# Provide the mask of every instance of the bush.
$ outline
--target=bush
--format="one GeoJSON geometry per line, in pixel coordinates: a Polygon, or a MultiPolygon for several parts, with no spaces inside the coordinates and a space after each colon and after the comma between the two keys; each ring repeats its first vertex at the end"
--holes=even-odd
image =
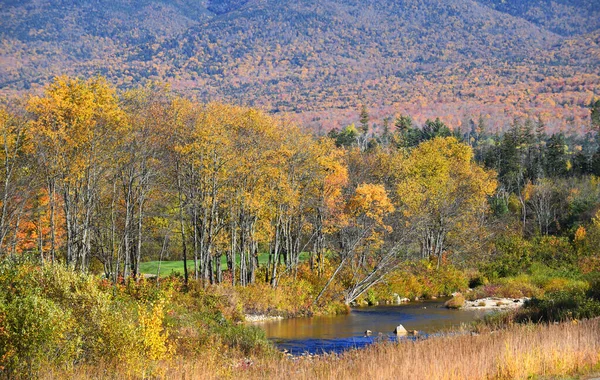
{"type": "Polygon", "coordinates": [[[513,277],[523,273],[533,272],[541,266],[546,268],[546,270],[562,271],[564,277],[570,277],[569,273],[578,273],[578,265],[581,265],[577,251],[566,237],[545,236],[527,240],[517,235],[501,236],[496,242],[496,255],[492,261],[484,265],[480,268],[483,275],[490,279],[494,279],[508,277],[513,277]]]}
{"type": "Polygon", "coordinates": [[[0,264],[0,326],[0,377],[32,377],[41,368],[67,368],[77,363],[93,366],[103,363],[105,367],[114,367],[127,377],[159,377],[163,375],[160,363],[174,354],[197,354],[217,350],[222,354],[228,349],[247,355],[271,350],[271,346],[259,329],[236,324],[242,319],[241,306],[232,290],[225,287],[206,291],[192,286],[188,293],[175,291],[181,287],[181,281],[175,278],[162,280],[160,285],[144,281],[113,285],[95,277],[76,273],[59,265],[41,267],[27,260],[1,259],[0,264]]]}
{"type": "Polygon", "coordinates": [[[239,324],[241,325],[228,325],[222,332],[223,340],[226,345],[239,350],[245,355],[258,354],[269,351],[271,347],[267,342],[264,331],[258,327],[254,326],[248,326],[239,324]]]}
{"type": "Polygon", "coordinates": [[[461,294],[456,294],[453,298],[447,301],[444,305],[446,308],[453,309],[459,309],[463,307],[465,303],[465,297],[461,294]]]}
{"type": "Polygon", "coordinates": [[[43,365],[48,364],[57,366],[72,363],[76,356],[77,352],[78,339],[74,336],[74,324],[69,311],[64,311],[54,302],[35,295],[30,294],[23,297],[16,297],[7,303],[0,301],[0,366],[8,376],[21,375],[33,376],[43,365]]]}
{"type": "Polygon", "coordinates": [[[579,290],[565,291],[550,293],[541,298],[534,298],[526,303],[522,314],[519,319],[522,320],[530,320],[536,322],[547,322],[562,321],[574,319],[594,318],[600,315],[600,301],[579,290]]]}
{"type": "Polygon", "coordinates": [[[496,257],[490,262],[482,266],[481,271],[487,278],[493,279],[512,276],[515,276],[527,270],[530,266],[532,262],[531,252],[532,248],[531,243],[519,236],[514,235],[512,236],[503,236],[496,241],[496,257]]]}
{"type": "Polygon", "coordinates": [[[490,282],[489,281],[485,276],[481,275],[477,275],[469,280],[469,282],[468,287],[472,289],[486,285],[490,282]]]}
{"type": "Polygon", "coordinates": [[[551,268],[572,270],[576,265],[578,260],[578,255],[575,249],[567,237],[543,236],[533,240],[532,249],[532,258],[534,262],[541,262],[551,268]]]}
{"type": "Polygon", "coordinates": [[[472,300],[481,298],[490,297],[518,298],[539,296],[544,292],[532,282],[530,276],[525,275],[521,275],[516,277],[504,278],[499,279],[494,282],[478,288],[473,292],[469,293],[468,297],[472,300]]]}
{"type": "Polygon", "coordinates": [[[420,261],[422,262],[413,263],[393,272],[387,277],[386,282],[379,284],[373,288],[373,297],[378,300],[385,300],[389,302],[393,301],[396,295],[409,298],[427,298],[435,296],[446,296],[458,291],[465,291],[468,287],[469,280],[467,274],[451,265],[446,265],[437,269],[435,265],[428,261],[420,261]]]}

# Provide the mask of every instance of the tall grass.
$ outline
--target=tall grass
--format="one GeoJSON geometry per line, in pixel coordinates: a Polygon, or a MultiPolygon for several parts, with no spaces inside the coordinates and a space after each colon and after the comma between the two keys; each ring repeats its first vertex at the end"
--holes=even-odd
{"type": "MultiPolygon", "coordinates": [[[[192,379],[234,378],[239,379],[396,379],[519,379],[537,376],[552,378],[585,374],[600,370],[600,319],[579,322],[570,322],[557,325],[518,325],[506,330],[480,335],[460,335],[430,338],[423,340],[379,344],[360,350],[353,350],[340,355],[330,355],[308,358],[291,359],[281,356],[258,359],[232,358],[213,351],[201,360],[176,360],[164,364],[164,374],[165,378],[192,379]]],[[[104,374],[101,367],[81,368],[71,378],[124,378],[112,373],[104,374]]],[[[48,378],[63,377],[56,373],[48,373],[48,378]]]]}

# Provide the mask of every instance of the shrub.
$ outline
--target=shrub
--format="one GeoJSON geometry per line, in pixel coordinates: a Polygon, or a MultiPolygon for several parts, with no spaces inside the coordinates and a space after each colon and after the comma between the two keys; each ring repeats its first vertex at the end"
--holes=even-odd
{"type": "Polygon", "coordinates": [[[158,300],[157,302],[146,307],[140,307],[138,311],[139,325],[137,337],[139,337],[140,345],[146,357],[151,360],[157,360],[166,358],[171,351],[167,340],[168,334],[163,327],[164,311],[164,300],[158,300]]]}
{"type": "Polygon", "coordinates": [[[380,284],[373,288],[376,294],[378,299],[385,299],[392,302],[394,293],[400,296],[409,298],[422,297],[426,298],[436,296],[448,295],[458,291],[465,291],[468,287],[468,277],[460,270],[451,265],[446,265],[437,269],[435,265],[428,261],[423,261],[406,266],[390,274],[385,283],[380,284]]]}
{"type": "Polygon", "coordinates": [[[74,330],[73,321],[68,310],[63,310],[51,300],[44,299],[38,295],[27,295],[23,297],[16,297],[7,303],[0,302],[0,362],[0,366],[8,376],[26,374],[30,377],[39,370],[44,364],[57,365],[69,364],[75,359],[77,352],[77,339],[73,337],[74,330]]]}
{"type": "Polygon", "coordinates": [[[259,354],[269,351],[271,347],[266,339],[264,331],[258,327],[240,324],[238,325],[228,325],[222,330],[223,342],[230,347],[240,350],[244,355],[259,354]]]}
{"type": "Polygon", "coordinates": [[[515,276],[523,272],[528,269],[532,262],[531,252],[532,248],[531,243],[519,236],[515,235],[500,237],[496,242],[496,257],[490,262],[482,266],[481,271],[486,277],[492,279],[504,277],[515,276]]]}
{"type": "Polygon", "coordinates": [[[587,294],[579,290],[572,291],[562,291],[548,294],[542,298],[535,298],[529,301],[525,304],[525,308],[520,316],[520,320],[531,320],[537,322],[543,321],[546,322],[563,321],[573,319],[577,319],[592,318],[600,315],[600,302],[587,294]]]}
{"type": "Polygon", "coordinates": [[[571,269],[577,264],[578,258],[577,252],[567,237],[543,236],[533,240],[532,249],[532,257],[534,262],[541,262],[551,268],[556,268],[571,269]]]}
{"type": "Polygon", "coordinates": [[[534,285],[531,281],[530,277],[526,275],[521,275],[517,277],[504,278],[498,279],[494,282],[478,288],[468,294],[468,299],[471,300],[488,297],[494,297],[517,298],[538,296],[542,294],[542,290],[534,285]]]}
{"type": "Polygon", "coordinates": [[[491,279],[516,276],[523,273],[539,270],[541,265],[546,270],[562,271],[567,278],[571,276],[569,273],[578,273],[577,266],[581,264],[577,251],[567,237],[546,236],[538,237],[531,240],[527,240],[517,235],[501,236],[496,242],[496,254],[493,260],[481,267],[481,272],[487,277],[491,279]]]}
{"type": "Polygon", "coordinates": [[[27,260],[0,259],[0,331],[0,377],[32,377],[41,367],[66,368],[76,363],[93,366],[103,363],[104,367],[113,367],[127,377],[163,377],[160,363],[175,353],[205,353],[213,349],[223,348],[246,354],[263,352],[271,347],[261,330],[236,324],[242,319],[241,308],[234,291],[225,287],[215,290],[190,287],[190,292],[178,292],[182,282],[175,278],[162,280],[159,288],[156,283],[131,281],[114,285],[93,276],[79,274],[59,265],[39,266],[27,260]]]}
{"type": "Polygon", "coordinates": [[[568,279],[562,278],[552,278],[543,284],[543,288],[544,292],[551,293],[562,291],[585,291],[589,288],[589,284],[587,282],[568,279]]]}
{"type": "Polygon", "coordinates": [[[465,297],[461,294],[456,294],[453,298],[447,301],[444,305],[446,308],[453,309],[459,309],[464,306],[465,302],[465,297]]]}
{"type": "Polygon", "coordinates": [[[489,283],[489,280],[484,276],[480,274],[470,279],[469,282],[468,287],[473,289],[478,287],[483,286],[489,283]]]}

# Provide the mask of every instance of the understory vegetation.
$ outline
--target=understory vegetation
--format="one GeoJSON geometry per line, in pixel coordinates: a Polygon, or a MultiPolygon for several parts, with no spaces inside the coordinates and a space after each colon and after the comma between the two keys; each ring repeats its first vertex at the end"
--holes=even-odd
{"type": "MultiPolygon", "coordinates": [[[[476,329],[482,335],[474,336],[470,333],[395,343],[382,343],[366,349],[335,355],[290,359],[275,350],[260,328],[243,324],[244,313],[241,289],[248,291],[253,287],[189,287],[183,292],[183,279],[175,277],[161,279],[159,283],[142,280],[117,284],[55,265],[42,266],[24,258],[8,258],[0,262],[0,284],[5,291],[0,295],[0,360],[2,376],[10,378],[54,377],[91,378],[231,378],[283,378],[293,373],[295,378],[324,378],[372,373],[375,368],[382,378],[395,378],[400,370],[406,378],[473,378],[524,378],[532,375],[559,376],[588,373],[600,369],[600,323],[599,319],[581,320],[599,314],[598,283],[573,299],[572,294],[559,296],[555,293],[533,302],[518,314],[502,314],[502,324],[492,318],[476,329]],[[567,321],[562,324],[516,325],[526,311],[530,322],[534,312],[541,316],[538,321],[567,321]],[[507,323],[507,315],[513,318],[507,323]]],[[[276,305],[277,299],[270,294],[266,303],[276,305]]],[[[255,289],[257,293],[267,291],[267,287],[255,289]]]]}
{"type": "Polygon", "coordinates": [[[164,375],[160,362],[176,358],[199,359],[209,352],[221,352],[232,357],[254,355],[274,355],[274,349],[266,340],[263,331],[256,327],[241,324],[244,318],[242,307],[234,292],[227,289],[188,288],[186,292],[181,292],[182,282],[176,278],[164,279],[158,284],[144,281],[116,284],[54,265],[41,266],[26,259],[11,258],[0,261],[0,334],[0,374],[7,378],[41,376],[51,369],[68,372],[78,367],[102,364],[106,370],[126,376],[149,377],[164,375]]]}
{"type": "MultiPolygon", "coordinates": [[[[267,378],[280,379],[296,378],[301,379],[358,378],[376,375],[382,379],[474,379],[570,378],[598,373],[600,369],[600,321],[596,319],[577,323],[568,322],[556,325],[528,325],[518,326],[492,334],[473,335],[469,334],[439,337],[414,341],[406,340],[399,343],[382,343],[359,350],[352,350],[339,355],[326,355],[314,357],[303,357],[292,360],[285,357],[251,358],[232,360],[211,350],[199,360],[170,361],[163,364],[166,378],[199,379],[232,378],[243,379],[267,378]]],[[[126,378],[124,375],[107,374],[103,366],[89,367],[83,366],[70,375],[82,379],[126,378]]],[[[53,370],[47,373],[45,378],[65,376],[65,372],[53,370]]]]}

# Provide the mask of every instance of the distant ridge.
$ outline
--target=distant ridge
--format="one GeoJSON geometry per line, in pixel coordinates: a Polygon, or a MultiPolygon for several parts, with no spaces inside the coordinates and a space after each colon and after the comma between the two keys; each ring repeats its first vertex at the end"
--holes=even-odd
{"type": "Polygon", "coordinates": [[[89,76],[102,74],[123,88],[149,79],[170,82],[176,90],[207,100],[219,100],[261,107],[270,111],[299,115],[300,120],[308,125],[340,126],[352,120],[360,104],[368,104],[375,119],[399,112],[411,113],[418,120],[438,115],[451,125],[458,126],[465,117],[482,114],[500,123],[513,116],[542,115],[553,128],[582,128],[588,111],[583,107],[595,96],[600,96],[600,50],[599,46],[600,10],[596,0],[445,0],[365,1],[215,0],[203,1],[181,0],[39,0],[9,1],[0,1],[0,94],[9,95],[41,86],[58,74],[89,76]]]}

